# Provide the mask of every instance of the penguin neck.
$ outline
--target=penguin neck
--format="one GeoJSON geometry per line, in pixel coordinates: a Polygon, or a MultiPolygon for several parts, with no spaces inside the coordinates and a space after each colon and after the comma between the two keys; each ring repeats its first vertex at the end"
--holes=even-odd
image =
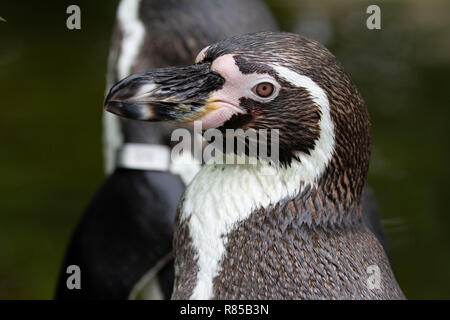
{"type": "MultiPolygon", "coordinates": [[[[226,245],[229,237],[236,226],[241,222],[248,220],[253,215],[272,217],[269,221],[275,221],[280,227],[284,226],[315,229],[315,227],[333,228],[342,225],[350,225],[360,221],[361,210],[359,202],[354,203],[340,202],[340,195],[330,199],[324,184],[329,181],[327,169],[322,177],[315,181],[310,173],[306,172],[303,164],[294,161],[289,167],[272,168],[260,163],[256,165],[242,165],[208,164],[203,167],[186,190],[180,212],[178,229],[188,229],[191,241],[176,243],[176,247],[190,246],[194,251],[198,268],[196,285],[190,297],[194,299],[207,299],[213,297],[213,279],[220,273],[220,264],[226,257],[226,245]]],[[[259,234],[265,230],[253,230],[259,234]]],[[[242,251],[246,249],[244,243],[242,251]]]]}
{"type": "Polygon", "coordinates": [[[264,214],[270,215],[272,219],[282,225],[288,224],[292,227],[306,227],[314,229],[318,227],[322,229],[333,229],[343,227],[351,226],[361,222],[362,212],[361,201],[339,188],[334,184],[327,184],[330,180],[325,176],[315,185],[305,185],[297,195],[280,200],[278,203],[264,210],[264,214]]]}
{"type": "Polygon", "coordinates": [[[152,123],[129,120],[125,119],[121,119],[121,129],[124,143],[134,143],[149,144],[164,145],[170,147],[172,146],[171,137],[171,133],[174,127],[165,123],[152,123]]]}
{"type": "MultiPolygon", "coordinates": [[[[247,164],[243,165],[211,164],[206,164],[200,171],[186,191],[182,208],[181,218],[187,218],[193,215],[201,218],[203,211],[207,219],[222,218],[217,223],[236,222],[246,219],[253,212],[260,211],[268,215],[285,207],[294,212],[297,220],[308,225],[320,225],[325,226],[351,222],[357,220],[361,217],[361,197],[352,193],[353,188],[343,185],[340,181],[349,182],[346,174],[342,177],[335,176],[336,170],[325,169],[320,177],[314,177],[314,173],[306,172],[304,164],[294,161],[289,166],[281,167],[275,167],[259,162],[255,165],[247,164]],[[209,210],[214,207],[217,214],[211,217],[209,210]],[[205,211],[205,206],[211,205],[205,211]]],[[[213,219],[209,223],[214,224],[213,219]]]]}

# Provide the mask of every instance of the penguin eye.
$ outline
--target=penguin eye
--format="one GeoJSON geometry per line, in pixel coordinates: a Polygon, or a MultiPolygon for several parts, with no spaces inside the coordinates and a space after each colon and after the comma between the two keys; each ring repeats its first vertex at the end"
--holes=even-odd
{"type": "Polygon", "coordinates": [[[272,83],[268,82],[261,82],[253,88],[254,93],[256,93],[259,97],[266,98],[270,96],[274,91],[274,86],[272,83]]]}

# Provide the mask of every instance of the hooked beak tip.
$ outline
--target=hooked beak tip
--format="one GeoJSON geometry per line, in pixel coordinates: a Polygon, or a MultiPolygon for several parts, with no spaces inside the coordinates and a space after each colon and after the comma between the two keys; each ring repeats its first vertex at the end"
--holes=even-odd
{"type": "Polygon", "coordinates": [[[109,111],[108,107],[109,107],[110,100],[109,98],[109,94],[108,97],[105,98],[103,106],[104,110],[109,111]]]}
{"type": "Polygon", "coordinates": [[[103,106],[106,111],[111,111],[110,109],[110,105],[114,100],[114,96],[117,90],[116,91],[116,86],[113,86],[109,91],[104,101],[103,106]]]}
{"type": "Polygon", "coordinates": [[[133,100],[133,94],[129,90],[124,84],[129,81],[127,77],[125,80],[120,82],[112,87],[105,98],[103,106],[104,110],[119,116],[126,118],[138,120],[150,120],[153,115],[151,108],[148,104],[133,100]]]}
{"type": "Polygon", "coordinates": [[[104,109],[109,112],[122,117],[130,119],[139,120],[151,120],[153,117],[153,113],[148,105],[142,106],[134,102],[121,101],[113,100],[109,100],[105,102],[104,109]]]}

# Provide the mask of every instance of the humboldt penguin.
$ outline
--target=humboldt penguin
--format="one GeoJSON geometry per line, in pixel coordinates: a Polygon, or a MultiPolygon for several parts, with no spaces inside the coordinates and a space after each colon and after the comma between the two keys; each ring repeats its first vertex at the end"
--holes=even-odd
{"type": "MultiPolygon", "coordinates": [[[[188,155],[176,158],[171,157],[171,133],[173,126],[166,124],[152,124],[119,118],[104,112],[104,140],[107,177],[81,218],[71,239],[60,273],[56,295],[60,299],[85,299],[170,298],[173,286],[173,264],[172,249],[173,227],[176,208],[185,186],[201,166],[188,155]],[[66,272],[69,265],[78,265],[81,270],[81,290],[67,289],[66,281],[69,276],[66,272]]],[[[278,29],[276,22],[263,2],[259,0],[242,1],[238,0],[121,0],[117,12],[117,18],[113,34],[108,67],[108,90],[114,83],[132,73],[166,66],[190,64],[200,49],[209,44],[233,35],[250,32],[278,29]]]]}
{"type": "MultiPolygon", "coordinates": [[[[237,138],[246,139],[243,154],[246,164],[221,162],[222,157],[215,157],[205,164],[188,186],[179,205],[174,238],[176,272],[173,299],[403,299],[404,295],[397,282],[386,254],[380,242],[362,220],[362,196],[369,164],[371,139],[369,115],[364,102],[351,80],[335,57],[318,42],[290,33],[264,32],[231,37],[205,48],[198,54],[195,65],[160,69],[128,76],[111,89],[105,101],[105,109],[122,117],[150,121],[164,121],[190,126],[194,120],[200,121],[203,129],[219,131],[224,141],[231,135],[236,140],[236,132],[256,131],[257,135],[250,139],[242,135],[237,138]],[[250,143],[256,142],[259,147],[269,149],[269,155],[278,154],[276,158],[250,153],[250,143]],[[267,131],[276,131],[275,138],[264,136],[267,131]]],[[[233,153],[236,148],[222,150],[233,153]]]]}

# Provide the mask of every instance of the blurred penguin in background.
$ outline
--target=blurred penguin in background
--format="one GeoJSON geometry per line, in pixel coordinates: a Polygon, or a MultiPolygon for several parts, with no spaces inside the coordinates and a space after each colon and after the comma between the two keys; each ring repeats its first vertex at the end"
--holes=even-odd
{"type": "MultiPolygon", "coordinates": [[[[200,168],[200,159],[194,159],[191,154],[184,154],[177,158],[171,157],[171,149],[178,141],[171,142],[172,125],[161,123],[152,123],[128,120],[103,112],[105,166],[107,177],[91,201],[72,235],[60,272],[55,298],[60,299],[167,299],[171,297],[174,278],[172,248],[173,228],[177,205],[186,186],[200,168]],[[69,276],[66,269],[71,265],[79,266],[81,271],[81,289],[68,289],[66,282],[69,276]]],[[[262,0],[122,0],[118,7],[108,62],[107,93],[113,84],[131,74],[168,66],[192,64],[196,56],[204,47],[230,36],[261,31],[278,31],[278,25],[262,0]]],[[[365,187],[363,195],[363,220],[377,237],[389,255],[387,244],[379,215],[369,188],[365,187]]]]}
{"type": "MultiPolygon", "coordinates": [[[[61,270],[56,292],[56,299],[167,299],[171,296],[174,277],[172,249],[173,228],[177,205],[186,185],[200,168],[200,160],[187,153],[177,158],[171,157],[171,148],[175,142],[171,142],[172,125],[156,124],[123,119],[105,112],[103,116],[105,165],[107,176],[81,218],[71,238],[61,270]],[[70,275],[66,271],[70,265],[79,266],[81,273],[81,289],[68,289],[66,282],[70,275]]],[[[113,84],[131,74],[167,66],[191,64],[200,50],[210,44],[233,35],[262,31],[278,31],[277,24],[264,3],[259,0],[122,0],[118,6],[117,17],[113,33],[108,65],[107,92],[113,84]]]]}

